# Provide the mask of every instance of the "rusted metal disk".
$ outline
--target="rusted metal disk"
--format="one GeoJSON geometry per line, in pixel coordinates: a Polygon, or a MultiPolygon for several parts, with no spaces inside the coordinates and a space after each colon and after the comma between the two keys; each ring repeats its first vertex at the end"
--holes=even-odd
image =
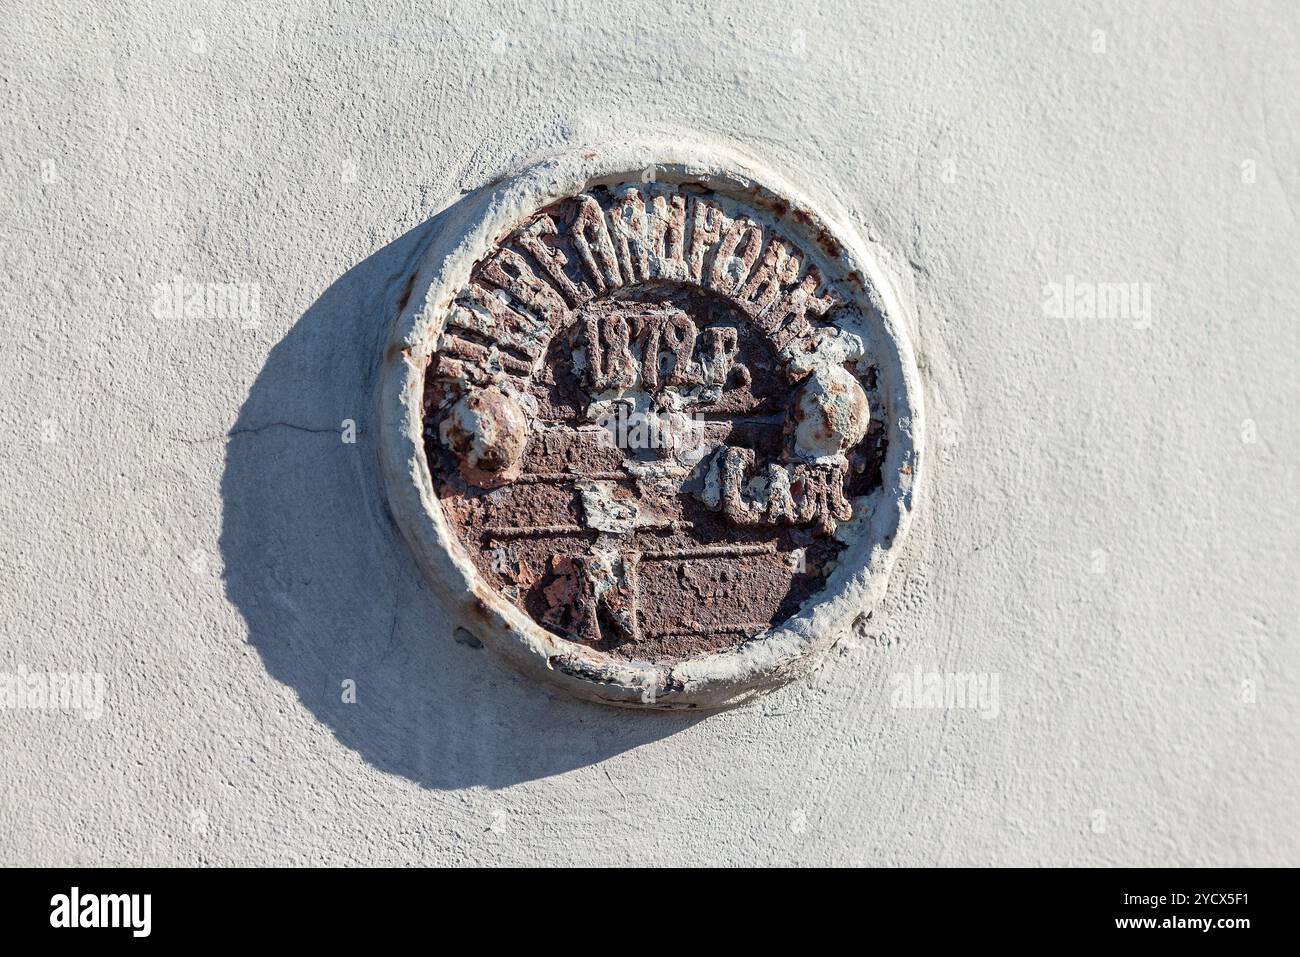
{"type": "Polygon", "coordinates": [[[675,143],[608,144],[545,161],[461,205],[420,264],[385,357],[381,404],[383,462],[392,511],[431,582],[462,625],[522,669],[583,697],[621,705],[666,709],[723,707],[779,685],[798,673],[880,597],[910,517],[920,464],[920,390],[898,303],[863,244],[771,174],[721,148],[675,143]]]}

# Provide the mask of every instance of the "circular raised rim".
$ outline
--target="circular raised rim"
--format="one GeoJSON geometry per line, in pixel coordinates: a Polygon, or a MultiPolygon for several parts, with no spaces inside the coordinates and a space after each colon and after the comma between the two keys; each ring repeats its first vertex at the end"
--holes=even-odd
{"type": "Polygon", "coordinates": [[[890,571],[910,525],[920,474],[922,400],[919,377],[897,294],[853,229],[830,218],[779,176],[725,147],[674,140],[607,143],[545,159],[489,186],[452,207],[411,277],[411,292],[396,319],[383,359],[379,399],[380,459],[391,511],[431,585],[455,619],[520,670],[577,696],[609,704],[664,710],[724,708],[782,685],[812,664],[855,620],[882,598],[890,571]],[[826,251],[825,264],[838,287],[851,287],[870,318],[880,369],[887,371],[888,449],[882,468],[882,486],[871,494],[871,513],[823,586],[795,616],[731,650],[671,663],[626,660],[568,641],[544,629],[481,578],[443,514],[423,450],[423,401],[425,371],[447,310],[474,266],[518,221],[552,203],[596,186],[640,178],[649,170],[659,182],[693,182],[762,210],[779,210],[782,227],[826,251]]]}

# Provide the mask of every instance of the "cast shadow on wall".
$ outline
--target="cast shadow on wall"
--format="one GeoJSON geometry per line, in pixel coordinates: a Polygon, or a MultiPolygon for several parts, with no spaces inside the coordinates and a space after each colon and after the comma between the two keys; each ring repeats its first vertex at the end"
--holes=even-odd
{"type": "Polygon", "coordinates": [[[229,434],[222,482],[223,522],[221,541],[226,595],[246,619],[250,639],[271,676],[295,690],[299,699],[339,740],[377,768],[431,788],[500,787],[588,765],[690,726],[699,716],[634,713],[576,701],[516,674],[492,653],[461,635],[424,581],[388,510],[377,468],[377,428],[374,413],[379,358],[407,279],[435,230],[459,228],[486,199],[479,190],[370,256],[334,282],[271,351],[229,434]],[[355,442],[344,442],[347,419],[355,423],[355,442]],[[355,703],[348,703],[348,682],[355,682],[355,703]]]}

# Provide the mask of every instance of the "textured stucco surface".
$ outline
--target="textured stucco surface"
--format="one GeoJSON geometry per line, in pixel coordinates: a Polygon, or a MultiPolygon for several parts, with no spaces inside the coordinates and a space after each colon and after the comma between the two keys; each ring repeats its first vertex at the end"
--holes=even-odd
{"type": "Polygon", "coordinates": [[[0,668],[103,673],[104,716],[0,710],[0,863],[433,863],[1300,864],[1300,657],[1297,653],[1297,358],[1300,305],[1300,14],[1293,4],[858,4],[580,8],[575,5],[248,4],[8,4],[2,68],[0,424],[8,443],[0,462],[0,668]],[[669,129],[717,139],[769,163],[868,234],[907,298],[927,392],[931,480],[914,535],[879,613],[838,645],[816,673],[746,709],[701,719],[612,711],[554,696],[454,634],[384,515],[371,423],[376,355],[404,275],[444,208],[531,157],[617,134],[669,129]],[[893,675],[916,669],[1000,674],[999,713],[892,708],[893,675]],[[1045,316],[1043,286],[1066,280],[1150,284],[1151,322],[1045,316]],[[189,282],[257,284],[260,321],[160,315],[152,288],[180,274],[189,282]],[[357,421],[357,443],[341,442],[342,420],[357,421]]]}

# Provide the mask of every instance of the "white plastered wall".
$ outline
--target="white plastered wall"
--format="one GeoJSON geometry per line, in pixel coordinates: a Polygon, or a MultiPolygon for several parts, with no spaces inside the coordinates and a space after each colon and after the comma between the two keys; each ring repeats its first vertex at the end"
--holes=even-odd
{"type": "Polygon", "coordinates": [[[1292,3],[954,4],[927,2],[707,5],[184,3],[11,5],[5,17],[0,208],[6,235],[0,279],[0,579],[0,671],[102,673],[101,718],[26,708],[0,710],[0,863],[440,863],[1297,864],[1300,767],[1296,371],[1300,306],[1300,15],[1292,3]],[[613,711],[565,699],[512,673],[446,622],[387,518],[375,468],[373,371],[401,285],[442,209],[531,158],[615,135],[677,130],[717,140],[771,165],[867,235],[908,301],[926,391],[931,469],[915,532],[881,609],[842,640],[812,675],[746,709],[701,719],[613,711]],[[896,676],[917,671],[998,674],[997,711],[895,708],[896,676]],[[1150,314],[1090,319],[1046,315],[1045,285],[1137,283],[1150,314]],[[177,278],[256,292],[256,316],[170,316],[154,288],[177,278]]]}

